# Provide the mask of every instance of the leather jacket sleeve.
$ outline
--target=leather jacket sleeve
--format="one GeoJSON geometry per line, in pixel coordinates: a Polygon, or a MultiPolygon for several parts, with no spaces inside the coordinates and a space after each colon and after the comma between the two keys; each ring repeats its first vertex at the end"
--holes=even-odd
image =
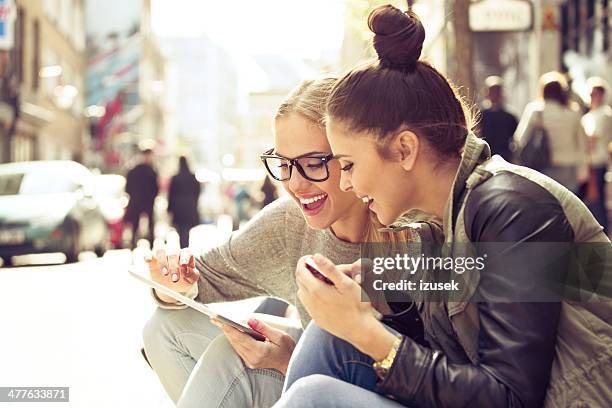
{"type": "MultiPolygon", "coordinates": [[[[479,319],[478,364],[451,362],[443,351],[428,348],[417,344],[408,338],[404,338],[393,365],[383,381],[379,385],[379,391],[411,407],[540,407],[544,400],[555,350],[556,334],[561,306],[560,302],[494,302],[480,301],[478,305],[479,319]]],[[[501,173],[492,177],[474,189],[468,199],[464,215],[466,233],[472,242],[573,242],[573,232],[558,201],[547,191],[538,185],[520,176],[509,173],[501,173]]],[[[544,273],[538,264],[518,255],[515,245],[507,245],[499,260],[482,272],[478,289],[484,300],[497,273],[508,277],[508,271],[521,270],[520,276],[537,276],[544,273]]]]}

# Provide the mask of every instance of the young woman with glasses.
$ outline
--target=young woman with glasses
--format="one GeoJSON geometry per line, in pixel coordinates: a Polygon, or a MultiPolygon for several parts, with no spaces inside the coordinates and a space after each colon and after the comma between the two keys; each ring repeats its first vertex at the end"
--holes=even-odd
{"type": "Polygon", "coordinates": [[[301,259],[296,270],[299,297],[313,319],[302,337],[288,369],[285,393],[275,407],[528,407],[611,406],[610,371],[612,364],[612,314],[610,286],[610,243],[599,224],[575,195],[554,180],[534,170],[506,163],[499,155],[492,158],[487,144],[470,133],[468,114],[445,77],[430,65],[419,60],[425,32],[417,16],[388,5],[375,9],[368,19],[379,61],[352,70],[336,82],[328,103],[326,129],[334,155],[342,165],[341,189],[366,199],[382,224],[391,224],[402,213],[415,207],[443,218],[446,246],[440,249],[451,261],[451,266],[428,271],[441,282],[459,281],[463,285],[440,296],[424,292],[417,305],[425,328],[428,346],[391,332],[372,316],[361,297],[361,288],[337,270],[334,261],[318,254],[314,262],[335,284],[329,287],[311,276],[301,259]],[[463,255],[485,259],[483,266],[461,271],[452,264],[466,259],[463,255]]]}
{"type": "MultiPolygon", "coordinates": [[[[309,316],[296,296],[295,269],[298,259],[305,254],[323,253],[336,263],[349,264],[360,258],[360,242],[367,240],[411,241],[420,239],[416,230],[409,229],[399,234],[377,232],[378,223],[370,214],[364,201],[340,189],[340,164],[332,158],[323,120],[326,101],[336,79],[329,78],[305,82],[288,96],[278,109],[274,122],[275,148],[260,156],[271,177],[282,183],[289,196],[267,206],[223,244],[206,252],[196,259],[183,252],[179,254],[167,254],[164,249],[158,250],[150,260],[149,266],[152,278],[203,303],[224,302],[265,295],[284,299],[296,305],[303,324],[309,322],[309,316]]],[[[251,319],[247,324],[266,336],[269,341],[259,342],[227,326],[216,327],[201,313],[171,303],[173,299],[154,293],[160,305],[144,329],[145,350],[149,360],[171,398],[181,407],[199,406],[258,407],[271,406],[280,396],[286,369],[298,336],[270,326],[260,319],[251,319]]],[[[408,333],[418,340],[422,335],[422,327],[415,312],[402,314],[402,318],[409,320],[408,333]]],[[[359,270],[359,266],[348,266],[342,271],[353,277],[359,270]]]]}

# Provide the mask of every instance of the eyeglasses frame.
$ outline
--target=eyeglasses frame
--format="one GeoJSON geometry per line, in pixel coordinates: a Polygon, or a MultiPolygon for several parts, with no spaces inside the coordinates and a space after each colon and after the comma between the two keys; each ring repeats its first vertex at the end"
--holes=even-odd
{"type": "Polygon", "coordinates": [[[296,157],[292,159],[274,154],[272,154],[275,148],[271,148],[259,156],[269,174],[272,178],[278,181],[286,181],[291,179],[293,167],[296,167],[300,175],[307,180],[313,182],[322,182],[327,180],[330,175],[328,164],[334,159],[333,153],[325,156],[307,154],[296,157]],[[306,175],[304,170],[298,160],[304,158],[320,159],[325,166],[326,170],[326,174],[325,178],[316,180],[306,175]],[[274,159],[281,159],[289,161],[289,174],[287,178],[277,178],[270,169],[266,161],[267,158],[274,159]]]}

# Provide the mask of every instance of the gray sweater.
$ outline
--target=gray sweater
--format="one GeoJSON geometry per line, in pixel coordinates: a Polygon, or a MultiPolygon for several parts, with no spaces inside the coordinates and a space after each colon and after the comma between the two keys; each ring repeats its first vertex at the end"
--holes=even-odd
{"type": "MultiPolygon", "coordinates": [[[[297,297],[297,286],[294,275],[298,258],[308,254],[321,253],[337,264],[345,264],[355,262],[360,256],[360,245],[339,240],[329,229],[316,230],[309,227],[297,205],[289,197],[283,197],[265,207],[244,226],[233,233],[225,243],[204,253],[196,262],[196,266],[200,273],[196,294],[196,286],[186,295],[203,303],[210,303],[239,300],[262,295],[278,297],[296,305],[304,326],[311,319],[297,297]]],[[[183,308],[185,305],[170,305],[157,300],[160,306],[166,308],[183,308]]]]}

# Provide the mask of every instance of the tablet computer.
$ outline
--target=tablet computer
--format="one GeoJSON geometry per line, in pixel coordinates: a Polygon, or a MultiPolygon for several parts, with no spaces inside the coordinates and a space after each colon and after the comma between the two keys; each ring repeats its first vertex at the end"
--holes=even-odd
{"type": "Polygon", "coordinates": [[[265,341],[266,337],[249,327],[234,321],[227,317],[220,314],[207,306],[206,305],[189,298],[180,293],[165,286],[136,271],[135,267],[132,267],[127,270],[133,277],[154,289],[204,314],[236,329],[246,334],[259,341],[265,341]]]}

